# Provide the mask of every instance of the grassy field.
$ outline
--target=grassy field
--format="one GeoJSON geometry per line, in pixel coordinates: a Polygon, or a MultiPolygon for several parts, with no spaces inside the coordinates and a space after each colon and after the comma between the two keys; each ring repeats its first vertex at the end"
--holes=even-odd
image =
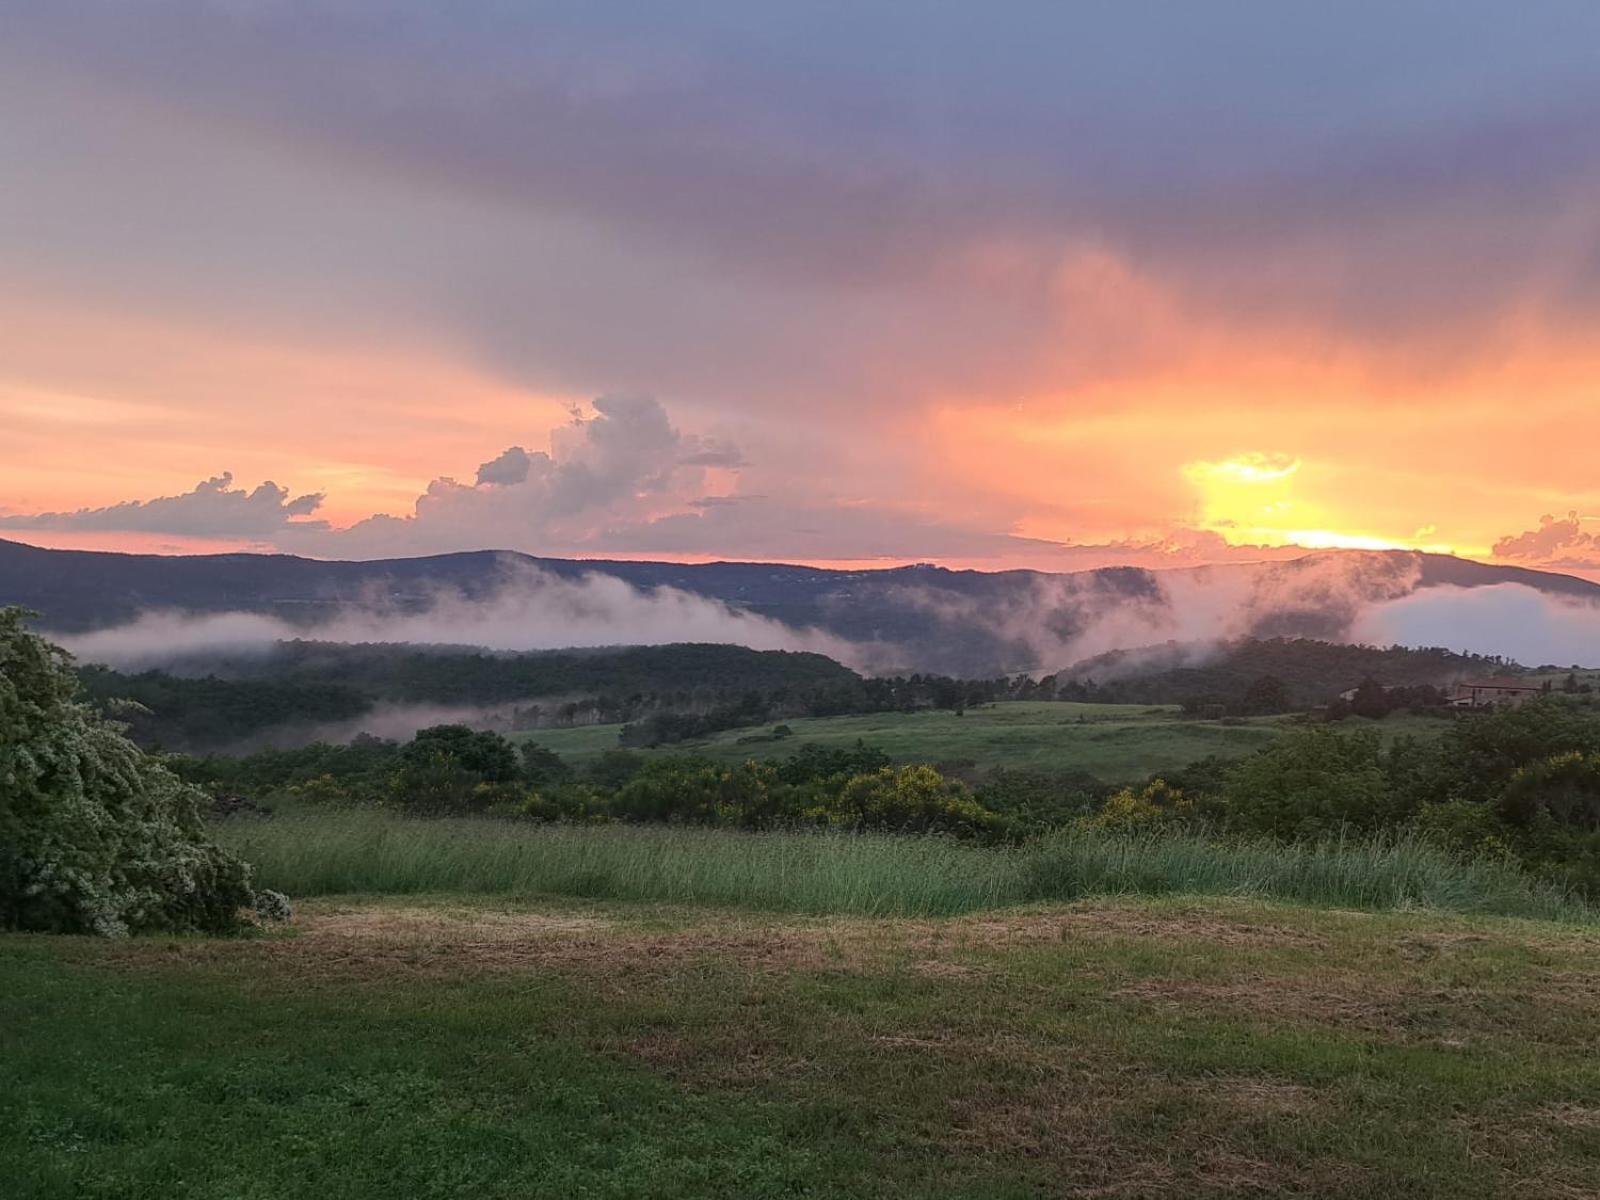
{"type": "Polygon", "coordinates": [[[242,940],[0,937],[0,1151],[7,1198],[491,1198],[885,1197],[990,1200],[1029,1197],[1588,1197],[1600,1175],[1600,934],[1592,927],[1414,913],[1362,914],[1218,899],[1104,900],[940,919],[781,916],[656,904],[417,898],[306,901],[289,930],[242,940]]]}
{"type": "MultiPolygon", "coordinates": [[[[772,726],[729,730],[708,739],[645,751],[653,754],[693,752],[731,763],[790,755],[806,743],[846,749],[860,740],[883,750],[898,762],[972,762],[979,770],[995,767],[1056,771],[1081,770],[1107,782],[1130,782],[1210,756],[1241,757],[1270,743],[1285,729],[1284,718],[1256,718],[1234,724],[1188,719],[1175,707],[1010,701],[970,709],[960,716],[945,710],[787,720],[794,736],[775,740],[766,737],[772,726]]],[[[619,724],[515,733],[515,740],[532,739],[580,765],[618,746],[619,724]]],[[[1399,715],[1376,724],[1385,738],[1438,735],[1439,721],[1399,715]]],[[[1354,728],[1366,722],[1350,721],[1343,727],[1354,728]]]]}
{"type": "MultiPolygon", "coordinates": [[[[691,750],[728,762],[787,755],[808,743],[847,748],[862,739],[903,762],[973,761],[977,766],[1086,771],[1108,781],[1128,780],[1177,767],[1208,755],[1243,756],[1276,738],[1282,721],[1266,717],[1235,725],[1184,719],[1177,708],[1016,701],[973,708],[959,716],[947,710],[788,720],[795,736],[775,741],[743,741],[772,728],[727,730],[705,741],[653,751],[657,753],[691,750]]],[[[619,725],[606,725],[564,730],[544,730],[522,735],[580,763],[618,745],[619,725]]]]}

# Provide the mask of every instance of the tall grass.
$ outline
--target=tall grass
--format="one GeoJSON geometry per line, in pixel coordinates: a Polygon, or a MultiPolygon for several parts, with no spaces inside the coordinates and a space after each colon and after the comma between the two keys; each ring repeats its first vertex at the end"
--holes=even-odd
{"type": "Polygon", "coordinates": [[[1026,892],[1025,874],[1018,854],[933,838],[793,833],[749,834],[708,829],[640,826],[537,826],[487,820],[412,820],[367,811],[282,816],[269,821],[224,827],[228,844],[255,866],[258,885],[302,896],[360,892],[382,894],[457,893],[526,896],[555,894],[605,898],[729,904],[778,911],[896,915],[948,914],[1018,902],[1026,892]]]}
{"type": "Polygon", "coordinates": [[[536,826],[484,820],[419,821],[375,812],[298,813],[222,827],[222,838],[256,867],[257,884],[296,895],[452,893],[525,897],[553,895],[735,905],[773,911],[921,916],[947,915],[1024,903],[1121,894],[1238,895],[1356,909],[1421,909],[1581,920],[1594,918],[1586,905],[1499,863],[1459,861],[1412,839],[1330,841],[1304,844],[1221,843],[1182,833],[1132,837],[1067,831],[1020,848],[986,848],[939,838],[804,832],[745,833],[717,830],[635,826],[536,826]]]}
{"type": "Polygon", "coordinates": [[[1152,833],[1139,836],[1069,833],[1036,844],[1026,857],[1025,868],[1032,899],[1062,899],[1111,894],[1161,895],[1166,894],[1221,895],[1292,901],[1327,907],[1373,910],[1418,909],[1587,921],[1596,916],[1588,905],[1568,893],[1534,879],[1508,862],[1464,861],[1412,836],[1331,839],[1287,844],[1268,841],[1217,841],[1190,834],[1152,833]]]}

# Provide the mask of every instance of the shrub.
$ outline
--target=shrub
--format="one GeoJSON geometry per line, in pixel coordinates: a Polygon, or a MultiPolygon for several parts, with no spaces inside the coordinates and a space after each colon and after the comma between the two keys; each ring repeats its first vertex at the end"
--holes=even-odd
{"type": "Polygon", "coordinates": [[[1442,803],[1423,804],[1415,819],[1415,830],[1428,841],[1468,857],[1503,858],[1514,857],[1509,841],[1510,832],[1491,806],[1469,801],[1455,800],[1442,803]]]}
{"type": "Polygon", "coordinates": [[[1100,803],[1108,788],[1092,775],[1081,771],[1044,771],[996,767],[980,778],[975,788],[975,801],[1004,820],[1010,834],[1024,836],[1063,826],[1090,812],[1100,803]]]}
{"type": "Polygon", "coordinates": [[[1571,751],[1545,758],[1517,770],[1497,803],[1500,814],[1511,824],[1521,827],[1530,826],[1541,818],[1547,818],[1562,826],[1592,832],[1600,829],[1600,753],[1571,751]]]}
{"type": "Polygon", "coordinates": [[[519,777],[518,755],[510,742],[500,734],[490,731],[475,731],[464,725],[450,724],[421,729],[411,742],[402,749],[400,756],[403,766],[422,765],[440,758],[447,759],[464,771],[487,783],[510,783],[519,777]]]}
{"type": "Polygon", "coordinates": [[[1138,793],[1126,787],[1111,795],[1099,811],[1080,820],[1081,828],[1112,832],[1127,832],[1147,830],[1185,820],[1194,814],[1194,804],[1181,792],[1160,779],[1154,779],[1138,793]]]}
{"type": "Polygon", "coordinates": [[[852,748],[829,747],[814,743],[805,744],[777,766],[779,780],[789,784],[805,784],[837,778],[844,779],[857,775],[879,771],[891,765],[891,759],[887,753],[858,739],[852,748]]]}
{"type": "Polygon", "coordinates": [[[1369,729],[1347,736],[1323,727],[1291,731],[1275,744],[1240,762],[1226,777],[1221,798],[1225,820],[1235,829],[1284,837],[1330,834],[1348,828],[1374,831],[1397,821],[1400,807],[1386,774],[1378,735],[1369,729]]]}
{"type": "Polygon", "coordinates": [[[570,780],[573,773],[570,765],[555,752],[535,742],[529,741],[521,745],[521,774],[525,781],[536,786],[564,783],[570,780]]]}
{"type": "Polygon", "coordinates": [[[855,776],[849,780],[829,807],[830,821],[862,829],[904,832],[933,832],[978,833],[994,831],[1000,826],[999,818],[977,803],[967,785],[947,779],[929,766],[905,766],[855,776]]]}
{"type": "Polygon", "coordinates": [[[544,822],[600,823],[609,819],[609,809],[606,795],[592,785],[580,783],[566,783],[541,786],[516,803],[490,810],[493,814],[517,817],[544,822]]]}
{"type": "Polygon", "coordinates": [[[777,781],[774,768],[751,761],[730,769],[701,758],[686,756],[653,760],[615,793],[609,806],[612,814],[622,819],[638,821],[660,821],[705,824],[758,823],[771,812],[771,793],[777,781]]]}
{"type": "Polygon", "coordinates": [[[0,609],[0,927],[113,936],[153,930],[231,931],[254,898],[246,865],[209,839],[200,814],[205,797],[139,748],[80,699],[78,685],[66,653],[25,628],[22,610],[0,609]]]}
{"type": "Polygon", "coordinates": [[[286,922],[292,918],[292,909],[288,899],[283,893],[269,889],[256,892],[254,906],[257,917],[263,920],[275,922],[286,922]]]}
{"type": "Polygon", "coordinates": [[[1543,699],[1516,707],[1467,715],[1451,724],[1441,739],[1435,766],[1426,778],[1427,800],[1438,802],[1457,798],[1493,802],[1507,787],[1520,770],[1547,759],[1575,752],[1589,755],[1600,754],[1600,723],[1594,716],[1557,699],[1543,699]]]}

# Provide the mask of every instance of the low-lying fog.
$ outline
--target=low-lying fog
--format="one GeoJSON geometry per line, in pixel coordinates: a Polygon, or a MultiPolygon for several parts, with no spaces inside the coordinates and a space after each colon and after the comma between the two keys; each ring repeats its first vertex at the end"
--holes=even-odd
{"type": "MultiPolygon", "coordinates": [[[[1377,576],[1341,569],[1266,574],[1222,568],[1163,576],[1153,594],[1133,597],[1108,592],[1076,577],[1047,578],[1000,601],[979,601],[936,588],[898,590],[889,601],[930,615],[950,631],[982,631],[1011,661],[995,661],[984,673],[1055,671],[1097,654],[1177,642],[1203,658],[1206,646],[1262,632],[1293,618],[1313,616],[1339,641],[1437,647],[1507,657],[1531,665],[1600,664],[1600,606],[1560,599],[1521,585],[1416,588],[1416,577],[1386,569],[1377,576]]],[[[472,646],[504,651],[703,642],[819,652],[867,674],[941,669],[930,662],[938,646],[851,641],[817,628],[799,628],[731,607],[721,601],[665,587],[644,592],[613,576],[594,574],[573,581],[529,570],[512,578],[488,599],[472,600],[441,590],[423,610],[401,612],[375,605],[356,607],[334,619],[306,627],[260,613],[185,614],[149,611],[128,624],[85,633],[53,635],[82,661],[138,670],[206,653],[264,652],[277,642],[295,639],[472,646]]]]}

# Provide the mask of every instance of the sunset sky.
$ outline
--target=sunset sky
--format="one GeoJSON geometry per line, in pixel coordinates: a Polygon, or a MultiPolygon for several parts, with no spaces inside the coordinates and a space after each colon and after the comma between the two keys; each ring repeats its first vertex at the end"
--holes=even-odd
{"type": "Polygon", "coordinates": [[[1600,576],[1600,7],[1594,0],[1124,3],[559,3],[240,0],[61,4],[0,0],[0,536],[45,545],[152,550],[265,548],[324,557],[372,557],[491,547],[558,555],[1049,568],[1253,559],[1311,546],[1417,547],[1600,576]]]}

